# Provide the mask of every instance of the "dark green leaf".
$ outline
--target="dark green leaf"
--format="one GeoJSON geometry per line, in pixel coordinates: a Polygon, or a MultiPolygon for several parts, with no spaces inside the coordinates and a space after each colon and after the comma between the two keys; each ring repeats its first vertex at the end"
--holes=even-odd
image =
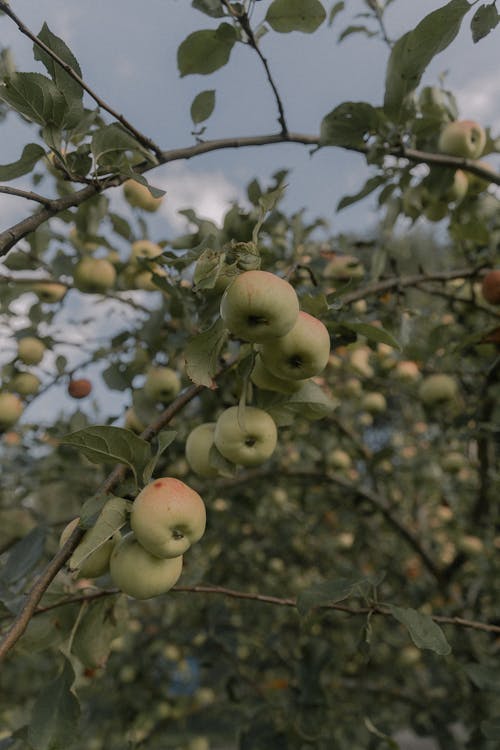
{"type": "Polygon", "coordinates": [[[113,123],[105,126],[94,132],[92,139],[91,149],[95,159],[97,162],[102,161],[105,155],[115,152],[122,152],[126,151],[135,152],[139,151],[143,153],[144,149],[138,141],[126,131],[117,123],[113,123]]]}
{"type": "Polygon", "coordinates": [[[177,431],[169,430],[163,430],[157,435],[158,448],[155,455],[150,460],[147,464],[143,472],[143,481],[146,485],[151,479],[159,459],[164,452],[171,444],[177,435],[177,431]]]}
{"type": "Polygon", "coordinates": [[[47,530],[45,526],[37,526],[28,533],[25,537],[20,540],[10,549],[5,566],[3,567],[2,574],[3,580],[8,583],[13,583],[19,580],[32,570],[42,557],[44,549],[47,530]]]}
{"type": "Polygon", "coordinates": [[[345,6],[345,1],[341,0],[334,4],[331,9],[328,15],[328,26],[332,26],[336,16],[340,12],[344,10],[345,6]]]}
{"type": "MultiPolygon", "coordinates": [[[[83,90],[80,84],[71,77],[48,53],[41,49],[38,45],[34,44],[34,58],[42,62],[57,87],[65,96],[68,102],[74,99],[82,100],[83,90]]],[[[52,33],[45,22],[38,36],[38,38],[48,47],[62,60],[69,65],[76,74],[81,78],[81,69],[75,57],[64,41],[52,33]]]]}
{"type": "Polygon", "coordinates": [[[211,17],[219,18],[224,16],[224,12],[220,0],[193,0],[192,7],[202,12],[211,17]]]}
{"type": "Polygon", "coordinates": [[[352,323],[344,321],[339,325],[343,328],[346,328],[355,332],[365,337],[370,341],[378,343],[384,343],[396,349],[401,350],[401,346],[394,336],[384,329],[369,324],[361,323],[352,323]]]}
{"type": "Polygon", "coordinates": [[[233,47],[237,38],[234,28],[227,23],[223,23],[215,30],[201,30],[191,33],[179,46],[177,57],[178,67],[181,77],[193,74],[209,74],[224,66],[228,61],[233,47]]]}
{"type": "Polygon", "coordinates": [[[69,569],[74,570],[79,569],[87,559],[125,525],[131,504],[125,499],[118,497],[111,497],[106,501],[93,526],[89,528],[84,537],[75,550],[69,560],[69,569]]]}
{"type": "Polygon", "coordinates": [[[386,181],[386,176],[375,176],[367,180],[362,188],[356,194],[348,196],[344,196],[339,202],[337,206],[337,211],[349,206],[364,198],[375,190],[386,181]]]}
{"type": "Polygon", "coordinates": [[[497,667],[490,667],[479,664],[468,664],[464,666],[465,672],[471,680],[479,689],[500,692],[500,674],[497,667]]]}
{"type": "Polygon", "coordinates": [[[319,0],[274,0],[269,7],[265,19],[274,31],[285,33],[296,31],[307,33],[312,33],[322,24],[326,17],[326,12],[322,4],[319,0]]]}
{"type": "Polygon", "coordinates": [[[500,20],[500,15],[497,10],[495,2],[488,5],[483,5],[478,8],[473,17],[471,23],[471,27],[473,42],[476,43],[489,34],[498,24],[500,20]]]}
{"type": "Polygon", "coordinates": [[[384,123],[384,119],[380,112],[370,104],[363,102],[345,102],[337,107],[322,119],[320,133],[320,145],[327,145],[349,147],[358,147],[364,145],[368,135],[377,133],[384,123]]]}
{"type": "Polygon", "coordinates": [[[32,171],[34,166],[45,154],[44,149],[37,144],[31,143],[25,146],[19,160],[9,164],[0,166],[0,181],[8,181],[19,177],[32,171]]]}
{"type": "Polygon", "coordinates": [[[219,354],[228,336],[228,332],[222,320],[218,319],[210,328],[204,331],[188,341],[185,351],[186,367],[186,373],[191,380],[198,385],[203,385],[210,388],[214,387],[213,377],[218,368],[219,362],[219,354]]]}
{"type": "Polygon", "coordinates": [[[377,36],[377,32],[369,29],[363,25],[352,25],[347,27],[343,30],[339,36],[338,40],[339,42],[343,41],[347,37],[357,33],[362,33],[369,37],[377,36]]]}
{"type": "Polygon", "coordinates": [[[434,622],[431,616],[410,608],[405,608],[389,605],[392,616],[407,628],[414,643],[418,648],[427,649],[434,651],[440,655],[446,655],[451,652],[451,648],[442,630],[438,624],[434,622]]]}
{"type": "Polygon", "coordinates": [[[311,609],[329,604],[337,603],[346,599],[359,591],[365,591],[367,586],[371,585],[370,579],[366,578],[341,578],[331,581],[327,581],[314,585],[298,594],[296,605],[298,610],[301,615],[307,614],[311,609]]]}
{"type": "Polygon", "coordinates": [[[67,105],[63,95],[57,88],[51,79],[39,73],[16,73],[4,81],[0,88],[0,98],[7,103],[20,114],[30,120],[43,125],[53,124],[57,126],[62,123],[67,109],[67,105]]]}
{"type": "Polygon", "coordinates": [[[192,102],[190,112],[192,121],[196,125],[208,119],[214,110],[215,104],[215,90],[207,90],[199,93],[192,102]]]}
{"type": "Polygon", "coordinates": [[[40,691],[33,705],[28,735],[30,746],[35,750],[65,750],[72,745],[77,737],[77,731],[80,714],[80,705],[75,695],[71,690],[75,677],[73,669],[69,661],[65,660],[63,670],[59,676],[40,691]]]}
{"type": "Polygon", "coordinates": [[[118,598],[114,597],[98,601],[90,604],[79,622],[72,644],[71,650],[86,668],[97,668],[102,667],[106,664],[111,648],[112,641],[119,635],[121,623],[126,622],[127,610],[126,599],[123,595],[118,598]]]}

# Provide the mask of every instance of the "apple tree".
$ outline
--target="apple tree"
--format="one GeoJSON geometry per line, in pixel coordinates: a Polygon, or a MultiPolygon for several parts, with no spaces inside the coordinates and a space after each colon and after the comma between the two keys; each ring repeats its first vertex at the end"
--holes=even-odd
{"type": "Polygon", "coordinates": [[[202,25],[178,40],[176,75],[216,76],[243,44],[269,88],[275,127],[250,136],[241,131],[204,137],[216,103],[214,87],[197,93],[190,107],[193,131],[172,148],[156,142],[90,85],[68,43],[45,22],[39,31],[6,2],[0,2],[1,20],[33,45],[33,70],[18,70],[8,49],[1,50],[0,110],[3,128],[17,118],[32,137],[0,170],[2,202],[16,201],[23,214],[0,231],[0,646],[1,670],[0,749],[157,748],[326,749],[405,748],[408,733],[429,737],[435,748],[494,749],[500,741],[498,436],[500,381],[500,176],[489,159],[500,147],[488,124],[472,121],[443,84],[423,85],[423,75],[438,52],[445,56],[463,27],[480,43],[500,21],[496,4],[449,0],[396,40],[390,34],[389,0],[364,0],[363,12],[351,18],[349,3],[314,0],[192,0],[202,25]],[[184,211],[187,231],[177,235],[159,218],[167,197],[154,181],[162,166],[223,150],[238,159],[255,149],[276,149],[281,144],[309,150],[313,161],[346,151],[365,160],[366,183],[340,201],[338,210],[375,196],[379,221],[370,233],[335,233],[304,196],[305,211],[286,209],[287,166],[247,185],[245,201],[234,201],[218,224],[194,206],[184,211]],[[356,33],[386,47],[385,95],[377,106],[363,101],[332,102],[312,133],[295,132],[268,47],[275,35],[315,34],[328,25],[341,41],[356,33]]]}

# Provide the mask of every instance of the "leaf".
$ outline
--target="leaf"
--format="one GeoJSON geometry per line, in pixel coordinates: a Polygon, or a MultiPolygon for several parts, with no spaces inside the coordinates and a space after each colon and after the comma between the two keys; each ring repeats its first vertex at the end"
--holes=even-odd
{"type": "Polygon", "coordinates": [[[306,418],[311,420],[320,419],[326,416],[338,405],[323,391],[321,387],[312,380],[307,380],[300,389],[289,397],[285,408],[291,409],[306,418]]]}
{"type": "Polygon", "coordinates": [[[186,371],[189,378],[197,385],[203,385],[210,388],[215,388],[213,377],[218,368],[219,354],[228,336],[228,332],[222,320],[218,319],[210,328],[194,337],[189,340],[185,348],[186,371]]]}
{"type": "Polygon", "coordinates": [[[362,187],[356,194],[348,196],[344,196],[339,202],[337,206],[337,211],[338,211],[355,203],[370,194],[386,181],[386,176],[380,175],[369,178],[362,187]]]}
{"type": "Polygon", "coordinates": [[[113,123],[96,130],[92,137],[91,150],[97,162],[103,161],[104,157],[116,152],[139,152],[142,154],[148,154],[147,150],[131,135],[118,123],[113,123]]]}
{"type": "Polygon", "coordinates": [[[369,340],[378,343],[385,343],[392,347],[401,351],[402,347],[394,336],[383,328],[363,323],[351,323],[344,321],[338,325],[355,332],[365,337],[369,340]]]}
{"type": "Polygon", "coordinates": [[[369,732],[379,738],[384,740],[387,745],[393,750],[400,750],[399,744],[392,738],[388,735],[380,731],[373,723],[368,717],[364,717],[364,721],[365,725],[369,732]]]}
{"type": "Polygon", "coordinates": [[[429,14],[411,31],[402,36],[394,45],[388,63],[386,74],[384,108],[389,115],[397,120],[401,119],[402,106],[406,97],[416,89],[426,68],[434,57],[449,46],[458,33],[463,18],[470,8],[468,0],[452,0],[443,7],[429,14]]]}
{"type": "Polygon", "coordinates": [[[328,26],[332,26],[334,21],[337,14],[345,9],[345,1],[341,0],[334,4],[331,9],[328,15],[328,26]]]}
{"type": "Polygon", "coordinates": [[[5,79],[0,88],[0,99],[4,101],[20,114],[30,120],[42,125],[61,125],[67,110],[67,104],[62,94],[57,88],[51,79],[39,73],[16,73],[5,79]]]}
{"type": "Polygon", "coordinates": [[[59,676],[41,690],[33,705],[28,735],[28,739],[31,747],[35,750],[64,750],[73,744],[78,735],[77,729],[80,716],[80,705],[75,695],[71,690],[75,677],[73,669],[69,661],[65,660],[63,668],[59,676]]]}
{"type": "Polygon", "coordinates": [[[72,644],[71,651],[82,663],[86,668],[99,668],[105,665],[111,650],[112,641],[120,634],[121,623],[126,622],[127,612],[126,597],[121,595],[118,599],[112,598],[104,599],[90,604],[79,622],[72,644]]]}
{"type": "Polygon", "coordinates": [[[33,529],[23,538],[14,544],[10,550],[5,565],[2,570],[2,579],[7,583],[14,583],[22,578],[32,570],[39,561],[43,555],[47,530],[45,526],[38,526],[33,529]]]}
{"type": "MultiPolygon", "coordinates": [[[[34,58],[42,62],[57,87],[65,96],[69,104],[72,99],[82,100],[83,95],[83,89],[80,84],[71,77],[48,53],[41,49],[38,45],[34,44],[34,58]]],[[[45,22],[37,37],[43,42],[62,60],[69,65],[76,74],[81,78],[82,74],[79,64],[71,51],[62,39],[53,34],[45,22]]]]}
{"type": "Polygon", "coordinates": [[[311,609],[329,604],[337,603],[346,599],[356,593],[356,589],[364,590],[367,586],[371,586],[373,582],[368,578],[341,578],[316,584],[301,592],[297,597],[296,605],[298,610],[301,615],[307,614],[311,609]]]}
{"type": "Polygon", "coordinates": [[[92,463],[123,463],[131,468],[136,478],[141,475],[144,467],[150,458],[150,448],[147,442],[137,436],[129,430],[112,426],[93,426],[72,433],[64,437],[61,443],[72,445],[79,449],[92,463]]]}
{"type": "Polygon", "coordinates": [[[192,102],[190,112],[192,121],[196,125],[208,119],[214,110],[215,104],[215,90],[207,90],[199,93],[192,102]]]}
{"type": "Polygon", "coordinates": [[[293,31],[297,31],[305,33],[312,33],[322,24],[326,17],[326,12],[322,4],[319,0],[274,0],[269,7],[265,19],[274,31],[281,33],[288,33],[293,31]]]}
{"type": "Polygon", "coordinates": [[[95,524],[88,530],[83,539],[77,547],[70,558],[68,565],[71,570],[78,570],[86,560],[118,531],[124,526],[127,520],[127,515],[130,510],[131,502],[119,497],[112,497],[105,504],[96,520],[95,524]]]}
{"type": "Polygon", "coordinates": [[[393,605],[388,605],[393,617],[406,627],[415,645],[421,649],[429,649],[443,656],[451,653],[451,648],[442,630],[438,624],[434,622],[431,616],[410,608],[404,608],[393,605]]]}
{"type": "Polygon", "coordinates": [[[369,29],[363,25],[352,25],[345,28],[341,33],[338,38],[339,43],[349,36],[358,33],[362,33],[369,37],[377,36],[377,32],[369,29]]]}
{"type": "Polygon", "coordinates": [[[464,666],[464,669],[467,675],[476,686],[481,690],[489,690],[497,692],[500,692],[500,675],[497,667],[489,667],[484,665],[471,663],[464,666]]]}
{"type": "Polygon", "coordinates": [[[228,61],[233,47],[237,39],[236,32],[232,26],[223,22],[216,30],[201,30],[191,33],[181,44],[178,49],[177,56],[178,69],[181,77],[193,74],[209,74],[224,66],[228,61]]]}
{"type": "Polygon", "coordinates": [[[45,154],[44,149],[39,144],[30,143],[25,146],[19,160],[9,164],[0,166],[0,181],[8,181],[19,177],[32,171],[34,166],[45,154]]]}
{"type": "Polygon", "coordinates": [[[192,7],[209,16],[215,18],[219,18],[224,16],[224,12],[220,0],[193,0],[192,7]]]}
{"type": "Polygon", "coordinates": [[[495,2],[488,5],[483,5],[478,8],[471,21],[471,29],[473,42],[476,43],[489,34],[498,24],[500,20],[500,15],[497,10],[495,2]]]}
{"type": "Polygon", "coordinates": [[[147,484],[151,479],[158,461],[161,456],[174,440],[177,434],[177,431],[169,430],[163,430],[157,435],[158,448],[156,453],[149,461],[144,469],[142,478],[144,483],[147,484]]]}
{"type": "Polygon", "coordinates": [[[489,740],[500,740],[500,718],[496,718],[494,719],[482,721],[480,725],[483,735],[489,740]]]}
{"type": "Polygon", "coordinates": [[[320,145],[327,146],[358,147],[364,145],[368,135],[377,133],[385,122],[381,112],[366,102],[345,102],[338,106],[323,118],[320,130],[320,145]]]}

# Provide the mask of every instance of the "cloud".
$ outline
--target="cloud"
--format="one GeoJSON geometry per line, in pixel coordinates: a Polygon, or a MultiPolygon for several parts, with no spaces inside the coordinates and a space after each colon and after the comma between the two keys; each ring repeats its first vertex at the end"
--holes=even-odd
{"type": "Polygon", "coordinates": [[[500,97],[500,83],[497,72],[493,73],[489,73],[480,78],[476,78],[468,84],[454,92],[457,99],[460,112],[464,113],[464,117],[473,118],[482,123],[490,125],[495,128],[500,128],[500,110],[498,106],[498,102],[500,97]]]}

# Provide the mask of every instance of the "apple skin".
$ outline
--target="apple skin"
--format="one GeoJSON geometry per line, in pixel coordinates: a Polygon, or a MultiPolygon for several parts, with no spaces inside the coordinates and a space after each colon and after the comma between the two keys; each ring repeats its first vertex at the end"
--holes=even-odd
{"type": "Polygon", "coordinates": [[[500,269],[492,270],[486,273],[482,280],[481,291],[485,301],[491,305],[500,305],[500,269]]]}
{"type": "Polygon", "coordinates": [[[378,414],[382,413],[386,410],[387,406],[386,400],[383,394],[379,392],[374,391],[365,394],[362,399],[361,404],[362,409],[366,411],[370,414],[378,414]]]}
{"type": "Polygon", "coordinates": [[[39,378],[32,373],[26,372],[21,372],[15,375],[10,384],[11,389],[22,396],[28,396],[35,395],[38,391],[41,384],[39,378]]]}
{"type": "Polygon", "coordinates": [[[458,395],[458,386],[456,380],[450,375],[437,373],[426,377],[422,382],[419,389],[419,397],[424,404],[430,406],[452,400],[458,395]]]}
{"type": "Polygon", "coordinates": [[[483,152],[486,144],[486,134],[481,125],[474,121],[470,120],[457,120],[447,124],[441,132],[438,145],[440,152],[454,156],[475,159],[479,158],[483,152]]]}
{"type": "Polygon", "coordinates": [[[41,302],[50,303],[52,304],[61,301],[67,293],[67,289],[66,285],[55,282],[47,282],[41,281],[32,285],[31,289],[38,297],[41,302]]]}
{"type": "Polygon", "coordinates": [[[271,416],[265,411],[261,409],[247,406],[244,411],[243,420],[241,426],[238,419],[239,408],[235,406],[227,409],[220,415],[216,423],[214,438],[215,445],[221,454],[228,460],[235,464],[247,467],[257,466],[265,462],[275,450],[277,442],[277,427],[271,416]]]}
{"type": "Polygon", "coordinates": [[[130,430],[138,434],[142,433],[146,427],[141,421],[137,415],[133,407],[131,407],[126,410],[125,415],[125,428],[130,430]]]}
{"type": "Polygon", "coordinates": [[[352,467],[352,460],[350,455],[345,450],[341,449],[334,449],[327,457],[327,461],[328,465],[335,469],[342,470],[346,470],[352,467]]]}
{"type": "Polygon", "coordinates": [[[25,365],[35,365],[40,363],[43,358],[46,347],[42,341],[34,337],[27,336],[18,341],[18,349],[17,356],[25,365]]]}
{"type": "Polygon", "coordinates": [[[116,270],[110,261],[103,258],[98,259],[88,256],[79,261],[74,269],[73,275],[74,285],[79,291],[87,293],[104,293],[114,286],[116,279],[116,270]]]}
{"type": "Polygon", "coordinates": [[[420,379],[421,375],[418,365],[416,362],[409,360],[403,360],[396,363],[394,370],[394,376],[399,380],[403,382],[414,382],[420,379]]]}
{"type": "Polygon", "coordinates": [[[206,524],[206,510],[202,499],[198,493],[179,479],[168,477],[162,477],[151,482],[143,488],[133,503],[130,519],[131,528],[140,544],[151,554],[159,558],[173,558],[185,553],[188,548],[203,536],[206,524]]]}
{"type": "Polygon", "coordinates": [[[143,389],[145,394],[153,401],[167,402],[173,400],[181,390],[181,381],[176,371],[170,368],[158,366],[150,368],[147,373],[143,389]]]}
{"type": "Polygon", "coordinates": [[[92,390],[92,382],[85,378],[81,378],[79,379],[71,379],[68,385],[68,393],[71,397],[76,399],[80,399],[84,398],[90,394],[92,390]]]}
{"type": "Polygon", "coordinates": [[[123,183],[123,189],[124,195],[128,203],[133,207],[137,207],[149,212],[156,212],[159,208],[163,199],[162,197],[157,198],[153,197],[148,188],[144,185],[131,178],[123,183]]]}
{"type": "Polygon", "coordinates": [[[20,398],[15,393],[0,392],[0,429],[8,428],[15,424],[23,413],[24,407],[20,398]]]}
{"type": "MultiPolygon", "coordinates": [[[[82,564],[78,571],[78,577],[89,578],[96,578],[108,572],[110,557],[116,543],[116,539],[109,539],[86,558],[82,564]]],[[[80,517],[76,517],[66,525],[61,534],[59,542],[60,549],[80,523],[80,517]]],[[[88,530],[84,535],[80,543],[82,543],[88,533],[88,530]]]]}
{"type": "Polygon", "coordinates": [[[261,356],[257,355],[253,369],[250,376],[252,381],[258,388],[284,394],[290,395],[298,391],[306,381],[304,380],[284,380],[273,375],[263,364],[261,356]]]}
{"type": "Polygon", "coordinates": [[[330,336],[326,327],[320,320],[305,312],[301,311],[293,328],[284,336],[275,341],[263,344],[260,349],[263,364],[275,377],[287,380],[302,380],[312,377],[321,373],[328,363],[330,352],[330,336]]]}
{"type": "Polygon", "coordinates": [[[120,590],[131,597],[142,600],[151,598],[167,592],[177,583],[182,571],[183,557],[179,556],[171,558],[159,558],[149,553],[138,541],[134,533],[129,533],[120,540],[113,550],[110,560],[110,574],[113,581],[120,590]]]}
{"type": "Polygon", "coordinates": [[[324,269],[323,275],[326,279],[345,280],[355,280],[363,278],[365,272],[362,264],[359,259],[354,256],[348,255],[335,255],[327,264],[324,269]]]}
{"type": "Polygon", "coordinates": [[[185,446],[185,456],[188,463],[193,472],[199,476],[205,478],[213,478],[218,476],[218,470],[214,467],[210,465],[209,458],[210,451],[214,443],[215,422],[201,424],[194,428],[188,435],[185,446]]]}
{"type": "Polygon", "coordinates": [[[138,259],[153,259],[161,255],[163,251],[160,245],[151,241],[146,239],[138,240],[132,243],[131,248],[130,262],[136,263],[138,259]]]}
{"type": "Polygon", "coordinates": [[[267,271],[251,270],[243,273],[236,277],[227,288],[223,295],[220,306],[220,314],[229,331],[236,337],[244,340],[258,343],[272,340],[284,336],[295,324],[299,311],[299,302],[295,290],[287,281],[267,271]]]}

